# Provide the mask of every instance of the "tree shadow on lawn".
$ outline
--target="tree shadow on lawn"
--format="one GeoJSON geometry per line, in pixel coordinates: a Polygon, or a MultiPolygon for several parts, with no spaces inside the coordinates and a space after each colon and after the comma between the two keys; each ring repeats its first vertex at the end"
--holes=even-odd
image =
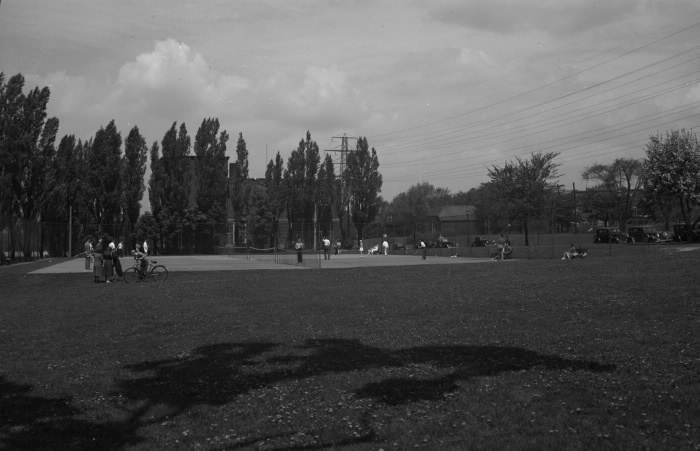
{"type": "Polygon", "coordinates": [[[4,376],[0,376],[0,449],[110,449],[118,445],[137,444],[142,440],[136,434],[137,430],[121,422],[97,422],[80,418],[84,413],[72,405],[70,397],[58,398],[48,398],[28,395],[32,389],[30,385],[14,383],[6,380],[4,376]]]}
{"type": "Polygon", "coordinates": [[[451,368],[452,372],[442,377],[430,379],[408,378],[390,378],[367,384],[354,392],[358,398],[372,398],[381,403],[394,405],[426,400],[433,401],[443,399],[446,394],[458,389],[457,381],[540,367],[552,371],[561,370],[599,372],[613,371],[616,367],[591,361],[566,359],[515,347],[485,346],[427,346],[390,350],[365,345],[358,339],[314,339],[292,349],[302,351],[297,355],[261,356],[283,345],[272,343],[226,343],[196,348],[189,357],[140,363],[126,367],[135,373],[149,373],[149,376],[121,381],[118,390],[121,395],[144,404],[133,419],[138,423],[136,416],[145,414],[152,406],[160,405],[169,406],[169,416],[175,416],[200,404],[223,405],[252,390],[268,387],[287,381],[305,379],[332,373],[346,373],[378,368],[397,368],[415,364],[430,365],[436,368],[451,368]]]}
{"type": "MultiPolygon", "coordinates": [[[[583,360],[572,360],[515,347],[483,346],[424,346],[393,350],[364,345],[359,339],[315,339],[293,348],[285,348],[279,343],[224,343],[200,347],[181,357],[145,362],[126,366],[136,377],[118,381],[113,394],[125,397],[134,403],[124,419],[104,422],[80,419],[85,414],[72,406],[69,398],[52,399],[29,396],[30,386],[11,383],[0,378],[0,445],[6,444],[10,447],[48,448],[63,447],[107,449],[140,442],[144,440],[138,433],[140,429],[186,412],[199,405],[221,406],[233,402],[239,395],[287,381],[298,380],[336,373],[347,373],[380,368],[399,368],[411,365],[428,365],[438,369],[449,368],[449,374],[437,378],[393,377],[366,384],[354,391],[357,398],[371,398],[381,403],[395,405],[421,401],[439,401],[447,394],[458,389],[457,381],[540,367],[553,371],[561,370],[601,372],[613,371],[615,366],[583,360]],[[264,355],[279,349],[290,355],[264,355]]],[[[376,433],[370,427],[360,437],[336,437],[333,442],[320,446],[369,442],[375,439],[376,433]]],[[[280,436],[252,438],[248,445],[280,436]]]]}

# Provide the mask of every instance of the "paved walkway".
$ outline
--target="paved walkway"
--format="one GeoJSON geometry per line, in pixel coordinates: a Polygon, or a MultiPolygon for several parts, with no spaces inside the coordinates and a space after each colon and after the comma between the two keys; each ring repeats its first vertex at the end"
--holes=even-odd
{"type": "MultiPolygon", "coordinates": [[[[325,260],[316,254],[304,254],[304,265],[296,265],[296,255],[286,254],[278,258],[285,263],[275,263],[275,255],[261,255],[248,257],[244,255],[227,256],[223,255],[177,256],[157,256],[152,258],[159,263],[165,265],[169,272],[192,271],[251,270],[294,270],[314,268],[347,268],[369,266],[373,267],[388,266],[482,263],[486,262],[497,263],[488,259],[480,258],[458,258],[429,256],[426,260],[422,260],[418,255],[369,255],[350,254],[332,255],[329,260],[325,260]]],[[[83,258],[74,258],[49,266],[29,272],[29,274],[74,273],[86,273],[83,258]]],[[[132,258],[126,257],[121,259],[122,267],[126,269],[134,264],[132,258]]]]}

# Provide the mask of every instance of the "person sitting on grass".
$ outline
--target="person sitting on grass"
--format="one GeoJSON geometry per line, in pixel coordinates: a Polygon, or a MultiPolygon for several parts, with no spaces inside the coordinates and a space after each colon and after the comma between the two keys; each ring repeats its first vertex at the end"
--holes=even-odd
{"type": "Polygon", "coordinates": [[[572,259],[578,256],[579,254],[574,244],[570,244],[570,247],[568,251],[563,254],[562,260],[568,259],[572,259]]]}

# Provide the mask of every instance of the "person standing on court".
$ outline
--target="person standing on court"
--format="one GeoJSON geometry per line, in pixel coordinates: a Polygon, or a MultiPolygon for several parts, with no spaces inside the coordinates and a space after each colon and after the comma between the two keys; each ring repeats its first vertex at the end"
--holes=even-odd
{"type": "Polygon", "coordinates": [[[329,261],[330,257],[330,249],[331,243],[330,241],[325,235],[322,242],[324,254],[324,259],[329,261]]]}
{"type": "Polygon", "coordinates": [[[420,240],[420,246],[422,249],[422,259],[425,260],[426,260],[427,256],[427,247],[424,241],[422,240],[420,240]]]}
{"type": "Polygon", "coordinates": [[[359,242],[359,252],[361,257],[363,257],[363,250],[364,252],[363,242],[361,239],[359,242]]]}
{"type": "Polygon", "coordinates": [[[94,254],[93,252],[94,259],[93,266],[94,282],[98,283],[102,282],[103,272],[104,271],[103,264],[103,248],[102,239],[99,239],[94,249],[94,254]]]}
{"type": "Polygon", "coordinates": [[[90,238],[89,238],[85,241],[84,245],[85,261],[85,270],[90,270],[93,256],[93,246],[90,240],[90,238]]]}
{"type": "Polygon", "coordinates": [[[112,258],[114,246],[114,243],[109,240],[111,242],[103,247],[103,269],[105,281],[107,283],[111,283],[113,276],[113,262],[112,258]]]}
{"type": "Polygon", "coordinates": [[[497,243],[497,247],[499,256],[498,260],[501,261],[505,258],[504,257],[505,247],[506,241],[503,234],[501,234],[499,239],[497,243]]]}
{"type": "Polygon", "coordinates": [[[387,241],[385,239],[382,244],[383,252],[385,256],[388,255],[388,249],[389,245],[387,241]]]}
{"type": "Polygon", "coordinates": [[[302,264],[303,262],[303,250],[304,246],[302,241],[301,238],[298,238],[296,244],[295,242],[295,247],[297,254],[297,264],[302,264]]]}

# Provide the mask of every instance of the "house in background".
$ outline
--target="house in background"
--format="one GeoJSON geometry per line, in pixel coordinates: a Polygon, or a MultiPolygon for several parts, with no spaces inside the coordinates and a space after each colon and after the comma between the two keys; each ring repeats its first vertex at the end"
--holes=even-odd
{"type": "Polygon", "coordinates": [[[476,211],[476,207],[471,205],[451,205],[437,208],[430,212],[428,219],[430,222],[432,231],[439,232],[446,237],[452,237],[462,235],[472,235],[477,234],[478,225],[476,211]]]}

